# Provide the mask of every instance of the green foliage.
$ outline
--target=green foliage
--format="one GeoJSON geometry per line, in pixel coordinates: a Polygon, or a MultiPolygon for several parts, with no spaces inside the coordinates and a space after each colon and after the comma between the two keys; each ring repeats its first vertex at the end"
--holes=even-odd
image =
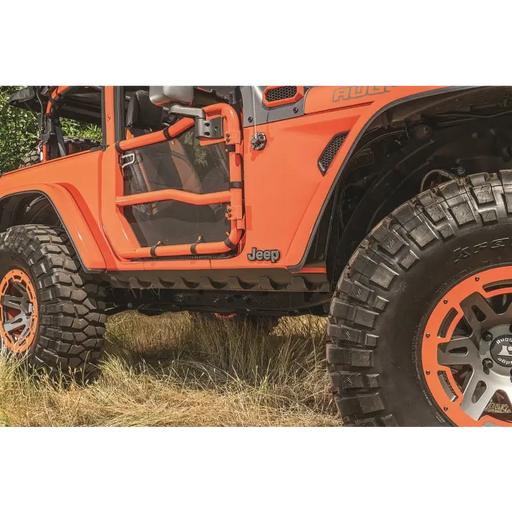
{"type": "Polygon", "coordinates": [[[89,139],[101,143],[102,139],[102,131],[100,127],[93,125],[76,121],[75,120],[61,119],[61,124],[63,132],[65,136],[82,138],[83,139],[89,139]]]}
{"type": "Polygon", "coordinates": [[[7,103],[8,96],[20,87],[2,87],[0,90],[0,172],[3,172],[15,169],[20,165],[24,155],[28,153],[37,143],[37,123],[34,113],[9,106],[7,103]]]}
{"type": "MultiPolygon", "coordinates": [[[[17,169],[21,163],[25,155],[31,151],[38,144],[38,131],[35,113],[19,108],[12,107],[7,104],[8,96],[22,87],[12,87],[0,87],[0,173],[17,169]]],[[[60,119],[64,136],[84,138],[101,142],[102,134],[101,128],[72,120],[60,119]]]]}
{"type": "Polygon", "coordinates": [[[184,143],[193,147],[194,160],[194,164],[200,166],[206,167],[208,165],[207,156],[207,150],[200,145],[200,141],[195,136],[194,130],[191,129],[185,132],[183,140],[184,143]]]}

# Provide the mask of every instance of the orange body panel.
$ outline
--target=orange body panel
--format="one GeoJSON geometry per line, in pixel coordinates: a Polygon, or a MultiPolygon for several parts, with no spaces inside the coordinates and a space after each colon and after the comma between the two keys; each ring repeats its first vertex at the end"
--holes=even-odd
{"type": "MultiPolygon", "coordinates": [[[[105,87],[105,111],[107,148],[103,151],[85,152],[39,164],[27,169],[6,174],[0,180],[1,197],[24,191],[40,190],[52,200],[62,218],[86,267],[91,269],[128,270],[271,268],[286,268],[300,264],[317,220],[336,177],[353,144],[374,115],[387,105],[414,95],[434,91],[440,87],[313,87],[307,91],[305,99],[305,115],[241,130],[238,115],[227,103],[205,107],[208,117],[222,116],[224,120],[224,141],[235,149],[229,155],[232,181],[243,181],[243,189],[233,188],[229,192],[200,197],[196,194],[174,191],[143,194],[137,197],[123,197],[123,178],[115,143],[114,116],[114,87],[105,87]],[[229,202],[232,209],[230,243],[240,246],[238,252],[233,258],[215,259],[131,261],[135,258],[150,258],[150,248],[141,248],[122,211],[123,206],[171,198],[202,205],[212,202],[229,202]],[[339,132],[349,132],[345,142],[325,175],[318,170],[318,158],[332,137],[339,132]],[[260,250],[280,250],[281,257],[278,262],[247,260],[254,247],[260,250]],[[267,144],[263,151],[255,151],[249,143],[256,131],[266,134],[267,144]]],[[[163,131],[123,141],[118,145],[122,151],[165,140],[163,131]]],[[[160,246],[155,249],[157,257],[187,254],[185,246],[160,246]]],[[[197,254],[214,254],[226,251],[226,244],[197,244],[197,254]]],[[[184,119],[169,128],[169,135],[173,136],[194,123],[191,119],[184,119]]],[[[201,144],[213,144],[219,141],[202,140],[201,144]]]]}
{"type": "Polygon", "coordinates": [[[1,192],[3,197],[22,192],[40,191],[50,199],[61,217],[73,241],[83,263],[88,269],[103,269],[115,264],[114,258],[102,232],[99,205],[99,180],[100,170],[103,152],[97,151],[73,155],[52,161],[39,164],[26,169],[8,173],[0,179],[1,192]]]}

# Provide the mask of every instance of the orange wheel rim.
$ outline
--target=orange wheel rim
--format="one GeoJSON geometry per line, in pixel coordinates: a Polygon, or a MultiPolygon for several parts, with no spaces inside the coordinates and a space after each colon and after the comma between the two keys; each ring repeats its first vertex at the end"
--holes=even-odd
{"type": "Polygon", "coordinates": [[[38,322],[38,306],[35,288],[29,276],[23,270],[15,269],[8,272],[0,282],[0,334],[3,345],[15,353],[22,353],[27,351],[35,341],[38,322]]]}
{"type": "Polygon", "coordinates": [[[430,315],[422,335],[421,364],[423,374],[432,397],[444,414],[457,426],[512,426],[512,265],[486,270],[467,278],[451,288],[437,304],[430,315]]]}

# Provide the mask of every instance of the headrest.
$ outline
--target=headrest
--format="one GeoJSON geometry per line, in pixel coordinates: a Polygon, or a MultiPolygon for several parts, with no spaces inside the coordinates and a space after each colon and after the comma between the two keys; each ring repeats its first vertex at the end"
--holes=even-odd
{"type": "Polygon", "coordinates": [[[148,91],[140,90],[134,92],[129,102],[126,117],[126,126],[130,128],[154,130],[159,130],[162,126],[162,120],[164,112],[162,108],[152,103],[150,100],[148,91]]]}

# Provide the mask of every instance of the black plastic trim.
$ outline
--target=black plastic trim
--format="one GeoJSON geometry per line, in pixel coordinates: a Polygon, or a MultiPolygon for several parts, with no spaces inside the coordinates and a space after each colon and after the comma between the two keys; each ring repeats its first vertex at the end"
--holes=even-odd
{"type": "Polygon", "coordinates": [[[124,86],[114,86],[114,109],[115,137],[116,140],[120,141],[125,139],[124,126],[124,86]]]}
{"type": "Polygon", "coordinates": [[[328,302],[331,297],[331,290],[326,274],[310,273],[293,274],[283,268],[242,268],[239,269],[170,270],[112,271],[105,273],[105,278],[114,288],[188,290],[195,293],[201,290],[211,290],[223,294],[229,291],[237,291],[242,293],[261,292],[300,292],[315,295],[320,294],[326,298],[321,301],[328,302]]]}
{"type": "Polygon", "coordinates": [[[157,257],[156,252],[156,248],[162,245],[162,242],[160,241],[154,245],[150,248],[150,255],[153,257],[157,257]]]}
{"type": "Polygon", "coordinates": [[[190,251],[192,255],[197,255],[197,253],[196,249],[197,245],[201,243],[201,241],[197,241],[190,245],[190,251]]]}
{"type": "Polygon", "coordinates": [[[105,110],[106,106],[105,95],[105,86],[101,86],[101,111],[102,133],[102,146],[103,150],[105,150],[107,146],[107,131],[106,114],[105,110]]]}
{"type": "Polygon", "coordinates": [[[171,139],[172,141],[172,137],[169,132],[170,130],[170,128],[167,128],[163,130],[163,134],[166,140],[170,141],[171,139]]]}

